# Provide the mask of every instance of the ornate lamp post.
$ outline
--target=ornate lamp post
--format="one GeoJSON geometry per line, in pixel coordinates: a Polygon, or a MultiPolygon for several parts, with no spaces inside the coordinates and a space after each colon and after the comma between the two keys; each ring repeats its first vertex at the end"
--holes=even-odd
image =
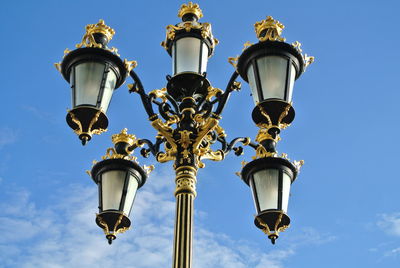
{"type": "Polygon", "coordinates": [[[99,188],[99,212],[95,222],[103,229],[110,244],[116,238],[116,234],[125,231],[131,224],[129,216],[137,191],[145,183],[147,175],[154,167],[140,167],[132,153],[138,147],[143,147],[140,152],[145,158],[152,154],[159,163],[174,161],[175,178],[176,216],[174,242],[173,267],[192,267],[193,205],[196,194],[197,170],[204,167],[203,160],[221,161],[231,150],[237,155],[243,154],[243,148],[238,143],[255,148],[256,154],[251,162],[246,164],[240,174],[245,183],[251,187],[257,213],[254,224],[266,233],[274,244],[279,233],[289,226],[290,219],[287,214],[290,187],[297,175],[303,161],[291,163],[284,154],[278,156],[276,148],[280,130],[288,126],[294,119],[294,110],[291,103],[294,82],[314,59],[301,54],[300,43],[287,44],[281,36],[283,25],[271,17],[255,24],[256,33],[260,41],[253,45],[247,45],[241,57],[228,59],[235,67],[225,91],[212,87],[206,76],[207,60],[212,56],[217,40],[213,37],[210,24],[198,22],[203,13],[197,4],[189,3],[181,6],[178,15],[183,22],[167,26],[166,40],[161,43],[172,59],[172,75],[167,77],[166,88],[146,93],[140,79],[132,69],[137,65],[134,61],[121,60],[116,49],[107,46],[115,31],[102,22],[86,26],[86,33],[75,51],[66,50],[63,61],[55,65],[72,87],[72,108],[67,115],[67,123],[78,135],[83,144],[90,140],[93,134],[99,134],[107,129],[108,121],[105,115],[113,93],[125,80],[128,75],[135,81],[129,86],[129,92],[139,94],[151,124],[157,132],[154,142],[147,139],[138,139],[133,135],[128,134],[126,129],[112,137],[114,147],[108,149],[102,161],[95,164],[90,174],[99,188]],[[252,114],[253,120],[260,129],[255,143],[242,136],[227,142],[225,131],[219,124],[222,112],[231,93],[240,89],[241,85],[237,80],[239,75],[249,84],[256,105],[252,114]],[[221,146],[215,150],[213,145],[218,142],[221,146]],[[153,111],[153,104],[158,108],[158,114],[153,111]]]}

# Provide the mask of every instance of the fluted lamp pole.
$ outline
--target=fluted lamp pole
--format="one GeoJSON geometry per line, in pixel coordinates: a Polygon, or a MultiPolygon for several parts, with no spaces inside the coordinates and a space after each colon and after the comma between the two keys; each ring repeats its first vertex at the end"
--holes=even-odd
{"type": "Polygon", "coordinates": [[[137,65],[135,61],[122,60],[116,48],[107,46],[115,32],[101,20],[96,24],[87,25],[85,34],[75,50],[65,50],[63,60],[55,65],[71,86],[72,98],[72,108],[67,115],[67,122],[85,146],[94,134],[105,132],[108,125],[106,114],[113,92],[130,76],[135,83],[128,85],[129,92],[139,94],[151,125],[157,131],[154,141],[136,138],[125,129],[112,136],[114,146],[108,149],[100,162],[95,162],[90,174],[99,189],[99,212],[96,217],[96,223],[104,232],[109,243],[116,239],[117,234],[125,231],[131,227],[130,213],[138,190],[145,184],[147,176],[154,167],[141,166],[133,154],[134,150],[141,147],[140,153],[144,158],[152,154],[159,163],[174,161],[176,210],[172,267],[177,268],[192,268],[193,220],[198,169],[205,167],[204,160],[221,161],[232,150],[237,156],[243,153],[243,145],[255,149],[256,155],[253,161],[244,165],[241,175],[244,182],[251,187],[257,213],[255,220],[256,226],[264,231],[274,244],[280,231],[288,227],[290,221],[287,212],[290,185],[295,180],[302,162],[290,162],[284,154],[278,156],[276,146],[281,129],[289,125],[294,119],[294,110],[291,103],[294,82],[314,59],[301,54],[299,43],[287,44],[280,35],[284,26],[270,17],[255,25],[259,43],[247,47],[239,58],[229,58],[235,69],[224,91],[213,87],[207,77],[207,64],[218,43],[211,32],[211,24],[198,21],[203,15],[198,5],[190,2],[182,5],[178,13],[182,21],[175,25],[167,25],[166,38],[161,44],[172,58],[172,74],[167,76],[166,87],[146,93],[143,84],[133,69],[137,65]],[[236,79],[240,76],[249,84],[256,105],[252,115],[254,123],[261,128],[254,144],[248,137],[240,137],[227,141],[225,130],[220,125],[221,115],[231,93],[240,90],[241,84],[236,79]],[[154,112],[153,106],[158,108],[158,113],[154,112]]]}

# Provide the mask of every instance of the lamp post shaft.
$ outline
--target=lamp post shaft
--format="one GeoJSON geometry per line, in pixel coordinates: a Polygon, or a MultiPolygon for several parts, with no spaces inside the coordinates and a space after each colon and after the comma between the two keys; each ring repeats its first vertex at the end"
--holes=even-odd
{"type": "Polygon", "coordinates": [[[175,223],[174,240],[173,263],[173,268],[192,268],[192,252],[193,230],[193,224],[194,200],[196,196],[196,179],[197,169],[191,166],[181,166],[176,169],[176,180],[175,178],[176,186],[175,194],[176,200],[176,214],[175,223]]]}

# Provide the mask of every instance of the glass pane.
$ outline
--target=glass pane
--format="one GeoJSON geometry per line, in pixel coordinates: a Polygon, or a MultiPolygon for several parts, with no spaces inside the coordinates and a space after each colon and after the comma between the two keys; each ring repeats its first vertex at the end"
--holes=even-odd
{"type": "Polygon", "coordinates": [[[114,88],[115,88],[117,77],[116,79],[116,74],[110,69],[107,76],[103,93],[103,97],[101,103],[101,109],[105,112],[107,111],[109,104],[110,103],[114,88]]]}
{"type": "MultiPolygon", "coordinates": [[[[75,105],[89,105],[96,106],[101,83],[103,75],[105,69],[105,65],[101,63],[93,62],[86,62],[75,66],[75,95],[76,101],[75,105]]],[[[70,78],[73,79],[73,77],[70,78]]]]}
{"type": "Polygon", "coordinates": [[[284,100],[285,94],[286,79],[287,67],[287,59],[277,56],[267,56],[259,59],[257,61],[260,79],[263,95],[263,100],[271,98],[276,98],[284,100]]]}
{"type": "Polygon", "coordinates": [[[209,53],[208,48],[206,44],[202,42],[202,53],[201,57],[202,59],[201,74],[207,71],[208,54],[209,53]]]}
{"type": "Polygon", "coordinates": [[[288,97],[286,101],[289,102],[293,101],[292,100],[292,96],[294,84],[296,74],[296,70],[293,64],[291,64],[291,70],[290,81],[289,88],[288,97]]]}
{"type": "Polygon", "coordinates": [[[102,173],[102,194],[103,210],[114,209],[119,210],[124,184],[126,173],[125,171],[116,170],[113,170],[102,173]]]}
{"type": "Polygon", "coordinates": [[[72,107],[75,107],[76,106],[75,101],[75,87],[74,85],[75,81],[74,83],[75,72],[75,68],[72,68],[71,70],[70,77],[71,93],[71,99],[72,107]]]}
{"type": "Polygon", "coordinates": [[[128,216],[129,216],[131,209],[132,206],[134,201],[138,186],[138,183],[135,177],[131,175],[129,179],[129,184],[127,189],[126,200],[125,198],[124,213],[128,216]]]}
{"type": "Polygon", "coordinates": [[[255,79],[253,66],[252,63],[248,69],[247,73],[249,84],[251,91],[252,96],[255,104],[257,105],[259,101],[255,79]]]}
{"type": "Polygon", "coordinates": [[[172,56],[172,74],[174,75],[176,74],[175,67],[175,57],[176,59],[175,50],[176,44],[174,44],[173,43],[172,48],[171,52],[172,50],[171,56],[172,54],[171,58],[172,56]]]}
{"type": "Polygon", "coordinates": [[[176,60],[175,64],[176,72],[174,75],[178,73],[185,72],[194,72],[199,73],[199,68],[200,50],[201,40],[193,37],[185,37],[187,38],[182,38],[176,41],[173,46],[177,47],[172,51],[177,55],[173,55],[173,61],[176,60]]]}
{"type": "Polygon", "coordinates": [[[285,212],[287,212],[288,206],[289,197],[291,184],[291,181],[290,176],[283,172],[282,195],[282,210],[285,212]]]}
{"type": "Polygon", "coordinates": [[[278,185],[279,171],[276,169],[265,169],[254,173],[253,177],[254,179],[254,184],[256,192],[261,212],[262,211],[268,209],[277,209],[278,199],[278,185]]]}

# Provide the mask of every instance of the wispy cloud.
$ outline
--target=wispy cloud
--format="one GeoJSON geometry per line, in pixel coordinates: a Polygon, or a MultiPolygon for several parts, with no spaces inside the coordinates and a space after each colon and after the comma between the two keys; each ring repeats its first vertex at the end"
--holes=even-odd
{"type": "Polygon", "coordinates": [[[385,232],[390,235],[399,236],[400,236],[400,213],[396,212],[398,213],[386,214],[382,214],[378,216],[382,219],[377,222],[377,226],[379,227],[385,232]]]}
{"type": "Polygon", "coordinates": [[[46,122],[52,123],[56,123],[57,121],[53,115],[42,110],[34,106],[28,105],[23,105],[21,108],[26,111],[30,113],[35,117],[41,120],[48,121],[46,122]]]}
{"type": "Polygon", "coordinates": [[[400,256],[400,247],[398,247],[386,252],[384,256],[387,257],[395,257],[400,256]]]}
{"type": "Polygon", "coordinates": [[[17,138],[17,132],[14,130],[8,127],[1,127],[0,130],[0,149],[6,145],[16,142],[17,138]]]}
{"type": "Polygon", "coordinates": [[[336,236],[331,234],[332,233],[324,233],[312,227],[303,227],[297,232],[291,236],[290,236],[286,239],[292,243],[292,244],[297,246],[304,245],[320,245],[331,242],[337,239],[337,237],[336,236]]]}
{"type": "MultiPolygon", "coordinates": [[[[169,267],[171,263],[174,213],[175,207],[173,196],[173,186],[170,179],[173,174],[153,174],[152,181],[140,190],[135,202],[133,214],[131,216],[133,228],[124,234],[120,234],[112,246],[108,245],[101,230],[94,224],[95,210],[97,203],[97,188],[92,186],[72,185],[59,190],[58,197],[51,205],[41,206],[34,203],[28,191],[14,189],[8,202],[0,205],[0,231],[2,235],[0,242],[0,266],[29,268],[34,267],[82,267],[131,267],[140,268],[169,267]]],[[[295,253],[295,247],[290,247],[286,250],[273,250],[267,253],[255,248],[247,241],[238,241],[224,234],[213,233],[205,228],[196,226],[194,249],[194,268],[222,267],[237,268],[284,268],[284,261],[295,253]]]]}

